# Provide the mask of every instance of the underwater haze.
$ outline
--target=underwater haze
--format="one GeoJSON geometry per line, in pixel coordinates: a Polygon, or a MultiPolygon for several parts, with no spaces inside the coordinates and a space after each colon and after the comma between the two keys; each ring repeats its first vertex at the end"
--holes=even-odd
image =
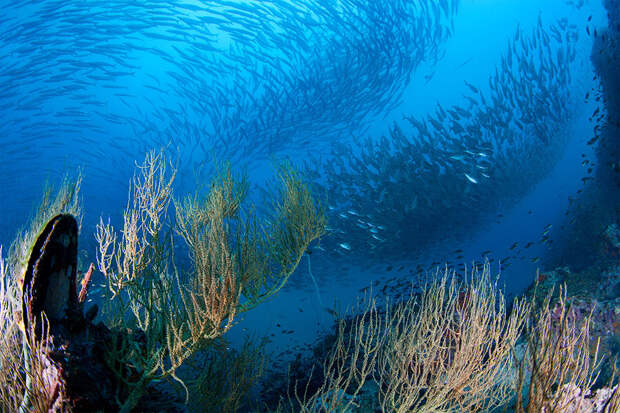
{"type": "MultiPolygon", "coordinates": [[[[262,340],[269,356],[264,377],[286,376],[289,363],[317,356],[316,343],[333,332],[336,319],[368,293],[381,302],[398,301],[446,268],[461,278],[488,262],[504,292],[511,298],[525,293],[539,274],[555,274],[538,281],[605,285],[610,298],[598,290],[582,290],[582,296],[600,302],[615,301],[620,274],[618,119],[617,89],[618,47],[618,2],[607,0],[114,0],[104,1],[0,0],[0,241],[5,255],[18,231],[29,223],[47,184],[58,186],[65,177],[82,176],[83,213],[78,246],[82,272],[97,259],[96,227],[101,218],[120,229],[133,171],[150,150],[161,151],[178,170],[172,196],[178,199],[208,184],[221,163],[229,162],[232,170],[248,173],[248,196],[259,216],[269,213],[274,165],[288,163],[295,166],[327,211],[327,232],[307,250],[284,289],[267,302],[240,316],[225,337],[229,351],[240,350],[248,338],[262,340]],[[572,276],[558,277],[559,268],[572,276]]],[[[260,379],[247,398],[261,401],[260,379]]],[[[93,285],[103,285],[105,276],[95,270],[93,285]]],[[[620,334],[615,317],[609,334],[620,334]]],[[[93,289],[91,302],[102,302],[93,289]]],[[[261,400],[273,409],[273,400],[261,400]]]]}

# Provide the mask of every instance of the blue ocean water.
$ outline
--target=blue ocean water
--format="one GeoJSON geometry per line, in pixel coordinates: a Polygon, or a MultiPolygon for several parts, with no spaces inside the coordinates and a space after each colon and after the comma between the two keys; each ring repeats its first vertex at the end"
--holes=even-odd
{"type": "Polygon", "coordinates": [[[84,213],[79,246],[87,260],[96,260],[95,226],[103,216],[119,229],[133,171],[149,149],[161,150],[179,167],[174,193],[179,198],[208,181],[216,161],[230,161],[232,168],[249,172],[250,197],[260,212],[270,207],[264,191],[275,161],[289,160],[299,167],[319,198],[326,198],[329,231],[304,259],[284,290],[273,299],[245,315],[228,335],[234,348],[248,333],[270,338],[269,349],[280,360],[292,360],[334,324],[334,310],[347,308],[370,287],[379,298],[398,297],[417,276],[447,265],[461,273],[488,258],[510,297],[521,293],[532,283],[537,271],[584,262],[562,248],[574,241],[570,211],[591,185],[598,185],[604,197],[609,188],[597,182],[597,160],[595,136],[607,110],[600,99],[601,85],[591,59],[595,31],[607,26],[607,11],[599,1],[529,0],[407,0],[131,1],[0,1],[0,242],[7,250],[19,228],[26,225],[47,181],[57,185],[65,175],[82,174],[84,213]]]}

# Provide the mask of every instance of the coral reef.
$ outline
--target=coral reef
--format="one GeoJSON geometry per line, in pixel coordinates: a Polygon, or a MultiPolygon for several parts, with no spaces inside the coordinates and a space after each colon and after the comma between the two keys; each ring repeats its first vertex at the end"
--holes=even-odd
{"type": "Polygon", "coordinates": [[[77,264],[77,244],[78,224],[71,212],[79,212],[78,185],[63,185],[54,202],[47,193],[29,230],[18,237],[11,250],[9,270],[0,255],[2,281],[0,293],[2,339],[0,349],[3,380],[0,384],[2,410],[26,412],[69,411],[180,411],[180,404],[161,387],[162,382],[176,382],[185,399],[200,400],[200,394],[209,395],[209,406],[217,406],[218,411],[236,411],[241,397],[262,372],[261,351],[249,347],[235,357],[216,351],[221,338],[232,326],[236,315],[254,308],[277,293],[295,270],[310,243],[324,234],[325,214],[295,170],[285,165],[277,169],[281,186],[280,195],[273,200],[274,210],[268,221],[258,221],[253,213],[243,215],[242,205],[247,187],[243,179],[239,180],[225,167],[215,176],[206,195],[199,193],[182,201],[175,201],[175,221],[167,216],[176,170],[169,171],[162,153],[150,152],[138,169],[131,186],[129,202],[123,216],[123,228],[119,235],[109,221],[100,220],[96,235],[98,244],[97,265],[107,282],[101,323],[92,323],[97,310],[83,311],[82,305],[87,292],[92,269],[81,280],[82,290],[78,295],[77,264]],[[204,378],[198,370],[185,369],[182,380],[178,373],[182,365],[190,361],[220,372],[237,364],[226,386],[217,391],[211,385],[213,377],[204,378]],[[175,261],[174,243],[180,240],[185,242],[192,266],[185,269],[175,261]],[[11,378],[6,371],[19,372],[11,378]],[[55,213],[61,214],[46,222],[55,213]]]}
{"type": "MultiPolygon", "coordinates": [[[[280,395],[279,406],[275,397],[262,399],[272,411],[329,412],[333,411],[364,412],[412,410],[441,412],[462,411],[488,411],[491,403],[511,411],[526,412],[613,412],[620,408],[620,393],[616,391],[617,379],[613,374],[615,357],[620,347],[620,298],[608,291],[620,283],[620,267],[612,266],[600,273],[597,266],[577,274],[564,267],[540,273],[526,296],[502,309],[502,298],[490,298],[497,293],[497,285],[490,281],[487,266],[468,283],[455,284],[436,282],[403,302],[390,303],[386,308],[378,308],[371,301],[340,320],[333,333],[322,337],[307,360],[299,354],[289,370],[287,382],[271,392],[280,395]],[[499,341],[475,349],[477,327],[487,341],[493,339],[494,324],[491,320],[506,323],[499,341]],[[496,357],[505,343],[506,339],[514,350],[503,359],[496,357]],[[528,319],[518,337],[510,334],[511,329],[520,327],[520,316],[528,319]],[[477,373],[459,367],[458,360],[469,360],[477,373]],[[483,372],[494,372],[493,366],[501,366],[502,375],[484,376],[483,372]],[[476,381],[476,374],[487,377],[488,381],[476,381]],[[468,337],[457,335],[462,330],[468,330],[468,337]],[[460,329],[457,319],[469,326],[460,329]],[[288,400],[282,403],[281,394],[288,394],[288,400]],[[493,348],[493,355],[484,352],[493,348]],[[427,326],[423,320],[433,320],[427,326]]],[[[273,382],[274,375],[268,375],[267,381],[273,382]]]]}
{"type": "Polygon", "coordinates": [[[324,380],[317,390],[311,392],[304,382],[296,384],[294,395],[288,402],[290,411],[314,412],[349,411],[360,411],[362,405],[373,405],[383,411],[406,412],[478,411],[500,406],[510,399],[515,382],[514,358],[512,350],[519,336],[528,308],[524,301],[515,302],[509,315],[503,296],[490,276],[488,264],[472,273],[466,284],[458,282],[447,273],[440,275],[421,294],[413,294],[402,303],[391,303],[381,310],[371,298],[362,306],[360,315],[339,323],[336,339],[319,374],[324,380]]]}

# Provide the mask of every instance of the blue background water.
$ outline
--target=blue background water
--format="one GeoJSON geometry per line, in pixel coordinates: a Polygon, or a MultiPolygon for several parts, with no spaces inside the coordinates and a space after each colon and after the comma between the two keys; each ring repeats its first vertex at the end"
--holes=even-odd
{"type": "MultiPolygon", "coordinates": [[[[502,217],[472,232],[467,240],[451,241],[397,263],[378,260],[374,266],[362,265],[343,252],[338,259],[322,257],[319,250],[311,257],[321,303],[307,270],[306,256],[286,291],[249,314],[229,335],[234,341],[251,331],[273,336],[275,351],[312,341],[320,327],[327,327],[333,318],[324,308],[348,307],[364,287],[393,277],[387,266],[414,266],[449,259],[449,251],[462,248],[465,262],[480,259],[480,251],[491,250],[494,257],[505,257],[514,241],[524,244],[539,237],[547,224],[553,224],[551,236],[559,246],[564,235],[560,229],[570,196],[583,186],[582,152],[591,157],[592,122],[588,119],[596,105],[583,99],[584,94],[596,87],[590,62],[591,38],[585,35],[584,23],[591,14],[593,28],[606,23],[602,7],[594,0],[579,8],[559,0],[462,0],[454,19],[453,35],[440,43],[438,61],[421,61],[408,81],[395,83],[394,102],[389,109],[366,115],[362,122],[344,127],[332,119],[301,114],[291,115],[289,120],[301,125],[291,146],[270,143],[264,134],[218,144],[214,139],[236,122],[234,109],[264,94],[255,84],[251,74],[270,61],[283,65],[278,72],[293,77],[313,72],[303,64],[321,64],[304,50],[322,42],[300,16],[298,21],[261,21],[265,36],[290,32],[296,35],[286,43],[266,42],[248,21],[256,2],[239,2],[236,15],[228,12],[224,2],[209,3],[210,13],[222,12],[210,25],[204,25],[204,5],[199,2],[116,2],[87,1],[79,5],[53,1],[1,2],[0,11],[0,240],[6,249],[39,200],[45,179],[57,184],[64,174],[82,170],[84,211],[80,248],[95,258],[94,228],[100,216],[109,217],[118,229],[135,160],[141,160],[147,150],[164,148],[181,167],[174,194],[180,196],[194,189],[196,181],[208,174],[213,153],[220,159],[232,159],[234,167],[247,167],[255,190],[270,173],[270,156],[300,160],[327,152],[329,141],[351,142],[351,136],[368,135],[376,139],[405,114],[422,116],[433,111],[438,101],[444,107],[462,103],[467,81],[483,90],[518,26],[527,34],[541,17],[546,24],[565,17],[579,28],[576,59],[572,64],[570,140],[556,165],[516,205],[507,205],[502,217]],[[215,107],[231,111],[218,132],[206,115],[215,107]],[[333,134],[313,133],[313,121],[322,128],[334,121],[333,134]],[[282,334],[282,330],[295,330],[294,335],[282,334]],[[291,50],[298,54],[291,60],[291,50]]],[[[517,293],[530,284],[538,265],[530,258],[547,254],[544,246],[536,245],[501,274],[508,292],[517,293]]],[[[327,33],[345,42],[355,40],[355,32],[327,33]]],[[[286,10],[290,3],[268,2],[271,8],[286,10]]],[[[257,110],[269,110],[265,98],[257,110]]]]}

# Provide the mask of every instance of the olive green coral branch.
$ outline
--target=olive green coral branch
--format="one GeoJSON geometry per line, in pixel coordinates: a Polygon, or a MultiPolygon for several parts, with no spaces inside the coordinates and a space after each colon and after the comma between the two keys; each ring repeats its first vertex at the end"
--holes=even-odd
{"type": "Polygon", "coordinates": [[[325,234],[327,222],[324,208],[321,203],[316,203],[312,196],[310,188],[303,182],[298,172],[288,165],[282,165],[277,170],[279,179],[282,185],[279,201],[274,202],[275,213],[273,218],[264,224],[255,226],[251,223],[245,228],[256,228],[250,234],[257,238],[251,241],[262,246],[253,251],[264,255],[260,257],[254,257],[246,253],[244,257],[249,257],[258,268],[267,270],[260,273],[256,271],[254,283],[255,295],[245,296],[248,300],[241,305],[241,311],[247,311],[270,298],[283,288],[299,263],[304,253],[312,242],[325,234]],[[263,290],[259,292],[260,286],[263,290]]]}

